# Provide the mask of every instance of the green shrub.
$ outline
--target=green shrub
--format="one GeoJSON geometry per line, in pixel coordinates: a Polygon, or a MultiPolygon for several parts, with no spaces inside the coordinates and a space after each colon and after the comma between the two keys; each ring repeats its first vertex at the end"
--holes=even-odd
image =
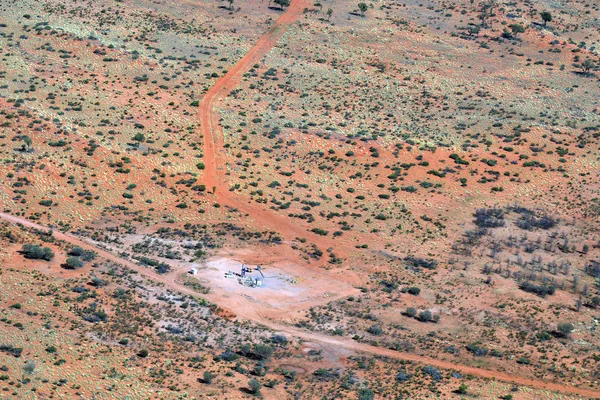
{"type": "Polygon", "coordinates": [[[30,259],[41,259],[46,261],[50,261],[54,258],[54,254],[49,247],[42,248],[37,245],[28,244],[24,244],[21,251],[25,258],[30,259]]]}
{"type": "Polygon", "coordinates": [[[68,257],[65,263],[65,267],[69,269],[78,269],[82,267],[83,267],[84,263],[81,261],[79,257],[71,256],[73,257],[68,257]]]}
{"type": "Polygon", "coordinates": [[[329,232],[320,228],[313,228],[311,231],[319,235],[324,236],[328,235],[329,232]]]}
{"type": "Polygon", "coordinates": [[[204,383],[209,384],[211,384],[213,380],[216,376],[217,375],[209,371],[205,371],[203,374],[203,379],[204,383]]]}
{"type": "Polygon", "coordinates": [[[358,392],[358,400],[373,400],[375,397],[375,395],[372,389],[368,388],[361,388],[358,392]]]}
{"type": "Polygon", "coordinates": [[[367,332],[373,335],[378,336],[382,334],[383,332],[381,326],[377,325],[371,325],[367,330],[367,332]]]}
{"type": "Polygon", "coordinates": [[[421,289],[417,287],[411,287],[407,289],[407,292],[412,295],[418,296],[420,293],[421,289]]]}
{"type": "Polygon", "coordinates": [[[72,256],[80,257],[81,256],[84,254],[84,250],[83,248],[78,246],[73,246],[75,247],[72,247],[68,254],[72,256]]]}
{"type": "Polygon", "coordinates": [[[239,357],[237,354],[229,349],[226,349],[219,357],[219,359],[226,361],[230,361],[229,362],[237,360],[239,357]]]}
{"type": "Polygon", "coordinates": [[[254,347],[253,352],[257,358],[261,359],[262,360],[267,360],[271,358],[273,354],[273,348],[267,345],[263,344],[256,344],[254,347]]]}
{"type": "Polygon", "coordinates": [[[146,358],[149,354],[148,350],[144,349],[140,350],[137,354],[138,356],[142,358],[146,358]]]}
{"type": "Polygon", "coordinates": [[[248,384],[250,392],[255,395],[258,395],[260,392],[261,387],[262,389],[262,384],[256,379],[251,379],[248,384]]]}
{"type": "Polygon", "coordinates": [[[559,323],[557,326],[557,332],[560,336],[565,337],[569,337],[572,332],[574,328],[573,324],[567,323],[559,323]]]}

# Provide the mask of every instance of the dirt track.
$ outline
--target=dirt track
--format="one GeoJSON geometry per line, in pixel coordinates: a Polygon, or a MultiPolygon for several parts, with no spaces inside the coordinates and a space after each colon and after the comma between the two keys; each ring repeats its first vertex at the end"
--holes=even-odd
{"type": "MultiPolygon", "coordinates": [[[[229,191],[225,177],[226,160],[222,150],[224,141],[215,107],[225,94],[237,84],[245,72],[266,55],[284,33],[287,26],[297,20],[303,10],[311,3],[305,0],[294,0],[291,5],[275,24],[240,61],[233,66],[226,75],[219,79],[207,93],[200,104],[200,117],[204,141],[205,183],[209,191],[214,187],[216,200],[221,204],[237,209],[241,212],[247,214],[257,223],[279,232],[288,237],[298,236],[307,238],[326,247],[333,246],[333,241],[306,231],[303,227],[259,206],[248,202],[229,191]]],[[[326,346],[329,350],[342,354],[361,352],[422,363],[445,369],[449,369],[479,377],[492,379],[542,389],[594,398],[600,398],[598,391],[565,385],[558,383],[529,379],[522,376],[472,367],[414,354],[395,351],[357,342],[353,340],[303,330],[275,322],[262,316],[251,307],[241,307],[240,317],[266,326],[271,329],[326,346]]],[[[159,275],[152,270],[138,265],[73,235],[55,231],[54,238],[96,251],[100,257],[123,265],[136,271],[141,275],[158,282],[164,283],[167,288],[197,297],[197,293],[177,282],[175,274],[159,275]]],[[[21,224],[28,227],[44,230],[48,228],[22,218],[0,212],[0,218],[12,224],[21,224]]],[[[208,295],[209,301],[216,298],[208,295]]]]}
{"type": "Polygon", "coordinates": [[[249,202],[230,191],[226,177],[227,162],[224,147],[224,139],[223,132],[219,123],[219,116],[216,110],[218,104],[227,93],[234,89],[245,73],[263,58],[273,47],[285,32],[287,27],[298,19],[302,14],[305,8],[311,5],[310,1],[304,0],[294,0],[267,33],[261,37],[258,41],[224,76],[217,80],[205,95],[200,103],[199,112],[201,127],[201,132],[204,142],[204,165],[203,178],[208,191],[213,191],[217,202],[222,205],[228,206],[248,215],[258,226],[281,233],[286,239],[290,240],[296,237],[303,237],[318,245],[322,250],[334,246],[340,257],[344,256],[343,246],[340,241],[318,235],[306,230],[303,225],[292,221],[254,203],[249,202]]]}
{"type": "Polygon", "coordinates": [[[233,90],[242,77],[252,66],[260,61],[272,48],[285,32],[287,26],[296,21],[310,2],[306,0],[294,0],[288,8],[280,17],[267,33],[261,37],[257,43],[222,77],[210,88],[201,101],[200,106],[201,133],[204,139],[204,157],[205,169],[203,174],[206,187],[210,190],[214,187],[217,198],[224,203],[235,203],[236,208],[240,202],[229,194],[225,176],[225,158],[223,154],[224,139],[222,130],[219,124],[219,117],[215,112],[216,102],[221,101],[223,96],[229,91],[233,90]]]}

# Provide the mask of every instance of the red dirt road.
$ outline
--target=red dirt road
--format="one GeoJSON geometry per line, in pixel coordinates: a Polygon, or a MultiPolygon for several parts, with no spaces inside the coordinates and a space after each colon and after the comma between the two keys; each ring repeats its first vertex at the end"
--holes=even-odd
{"type": "Polygon", "coordinates": [[[223,154],[224,139],[222,130],[219,124],[219,117],[215,112],[216,103],[229,91],[233,90],[243,75],[266,55],[283,35],[290,24],[296,21],[310,2],[306,0],[293,0],[290,5],[266,34],[262,36],[256,44],[222,77],[210,88],[201,101],[199,110],[201,125],[201,130],[204,140],[204,161],[205,165],[204,176],[205,184],[208,189],[216,188],[217,198],[224,203],[235,202],[228,193],[225,176],[225,158],[223,154]]]}
{"type": "Polygon", "coordinates": [[[199,110],[201,127],[204,143],[204,159],[205,168],[203,172],[205,185],[209,191],[213,190],[218,203],[238,210],[253,219],[257,225],[280,233],[289,241],[299,236],[310,240],[323,249],[332,247],[336,249],[338,257],[344,257],[343,245],[340,241],[318,235],[306,230],[305,227],[257,204],[251,203],[229,191],[226,175],[227,171],[223,132],[219,123],[219,116],[216,110],[218,104],[227,93],[234,89],[244,74],[264,57],[284,34],[288,26],[297,20],[302,14],[305,8],[311,5],[310,1],[304,0],[293,0],[290,5],[271,28],[225,75],[218,79],[205,95],[201,101],[199,110]]]}

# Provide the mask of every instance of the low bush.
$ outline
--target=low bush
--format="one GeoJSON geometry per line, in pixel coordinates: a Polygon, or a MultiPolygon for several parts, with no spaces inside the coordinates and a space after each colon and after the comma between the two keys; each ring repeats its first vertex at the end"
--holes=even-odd
{"type": "Polygon", "coordinates": [[[30,259],[39,259],[47,261],[51,261],[54,257],[54,254],[50,248],[46,247],[42,248],[41,246],[30,244],[24,244],[21,251],[25,258],[30,259]]]}

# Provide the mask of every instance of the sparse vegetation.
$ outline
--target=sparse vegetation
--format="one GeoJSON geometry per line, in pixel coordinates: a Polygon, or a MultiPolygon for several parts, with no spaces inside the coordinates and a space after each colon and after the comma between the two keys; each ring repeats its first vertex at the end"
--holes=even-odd
{"type": "Polygon", "coordinates": [[[600,207],[596,186],[600,129],[598,113],[598,5],[589,0],[561,3],[560,9],[545,3],[491,1],[425,4],[414,2],[362,3],[235,2],[68,2],[27,0],[1,4],[0,41],[0,176],[0,287],[2,294],[0,388],[11,397],[95,397],[100,387],[114,397],[167,398],[201,397],[338,398],[548,397],[550,392],[542,383],[552,381],[568,395],[593,396],[598,380],[596,324],[600,300],[600,243],[597,236],[600,207]],[[516,383],[482,379],[477,366],[501,371],[516,383]],[[246,281],[240,274],[240,263],[250,266],[246,281]]]}

